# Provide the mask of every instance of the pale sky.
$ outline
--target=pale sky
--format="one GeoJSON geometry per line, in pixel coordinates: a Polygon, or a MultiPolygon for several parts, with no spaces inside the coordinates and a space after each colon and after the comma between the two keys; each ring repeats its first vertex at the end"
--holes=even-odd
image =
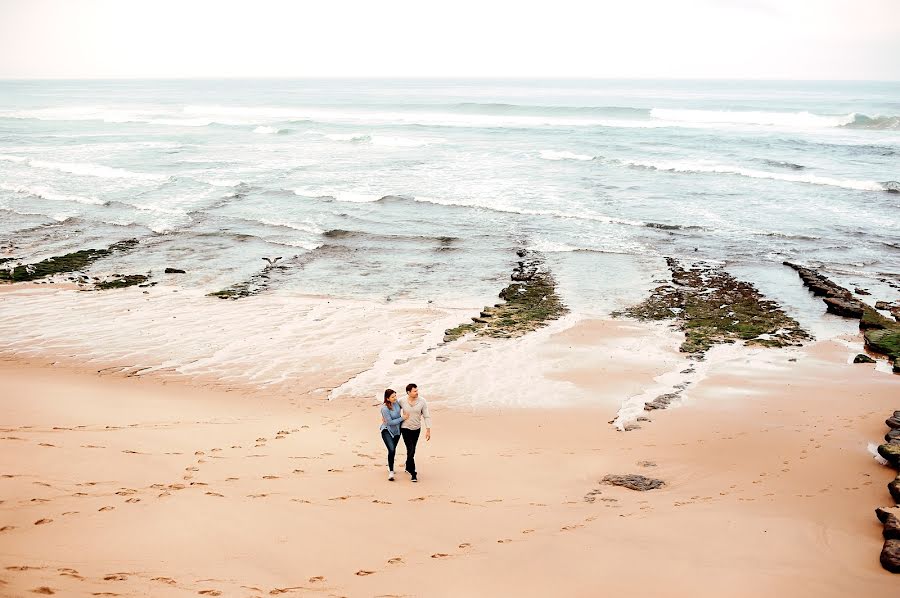
{"type": "Polygon", "coordinates": [[[0,0],[0,78],[241,77],[573,77],[826,79],[900,79],[900,0],[649,0],[595,1],[349,0],[0,0]]]}

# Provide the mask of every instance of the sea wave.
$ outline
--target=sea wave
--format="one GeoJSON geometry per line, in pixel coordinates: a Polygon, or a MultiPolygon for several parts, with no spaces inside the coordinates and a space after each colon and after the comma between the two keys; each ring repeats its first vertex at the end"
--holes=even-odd
{"type": "Polygon", "coordinates": [[[370,143],[374,145],[392,147],[420,147],[443,142],[443,139],[437,138],[415,138],[395,136],[387,136],[373,135],[361,133],[335,134],[333,133],[323,135],[328,139],[335,141],[358,143],[370,143]]]}
{"type": "Polygon", "coordinates": [[[306,232],[313,234],[321,234],[325,232],[324,230],[308,222],[304,223],[290,222],[283,220],[258,219],[257,221],[265,225],[274,227],[287,228],[299,231],[306,232]]]}
{"type": "Polygon", "coordinates": [[[588,161],[593,160],[593,156],[582,154],[578,154],[568,151],[540,150],[540,156],[542,159],[555,161],[562,160],[567,160],[588,161]]]}
{"type": "Polygon", "coordinates": [[[820,115],[811,113],[807,111],[793,112],[739,111],[702,110],[692,109],[671,109],[655,108],[650,111],[651,117],[675,123],[730,125],[760,125],[796,128],[827,128],[843,126],[853,122],[856,117],[854,113],[842,115],[820,115]]]}
{"type": "Polygon", "coordinates": [[[680,161],[654,162],[626,160],[620,162],[628,167],[642,169],[666,172],[707,174],[727,174],[756,179],[764,179],[820,185],[838,187],[847,189],[869,191],[887,191],[886,183],[848,179],[841,179],[809,174],[776,173],[727,165],[723,165],[706,161],[680,161]]]}
{"type": "Polygon", "coordinates": [[[330,199],[334,201],[352,203],[369,203],[376,202],[386,196],[382,195],[375,195],[353,191],[338,191],[326,190],[324,191],[308,187],[301,187],[293,189],[294,194],[299,196],[330,199]]]}
{"type": "Polygon", "coordinates": [[[22,186],[14,186],[0,183],[0,189],[19,194],[27,195],[31,197],[52,201],[72,202],[90,205],[106,205],[107,202],[96,198],[65,194],[56,191],[47,187],[39,186],[32,187],[22,186]]]}
{"type": "Polygon", "coordinates": [[[169,176],[135,172],[123,169],[90,163],[73,163],[48,161],[13,155],[0,155],[0,161],[5,161],[25,164],[31,167],[56,171],[83,176],[91,176],[101,178],[119,178],[152,181],[168,180],[169,176]]]}
{"type": "Polygon", "coordinates": [[[859,129],[892,130],[900,130],[900,116],[878,116],[872,117],[862,114],[855,114],[852,121],[841,126],[848,128],[859,129]]]}
{"type": "Polygon", "coordinates": [[[263,125],[260,125],[253,129],[253,133],[264,134],[279,134],[282,130],[276,127],[263,125]]]}

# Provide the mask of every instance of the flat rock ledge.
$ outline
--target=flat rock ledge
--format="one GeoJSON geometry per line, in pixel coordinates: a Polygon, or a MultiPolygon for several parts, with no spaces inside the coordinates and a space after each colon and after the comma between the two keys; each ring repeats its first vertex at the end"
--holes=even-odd
{"type": "Polygon", "coordinates": [[[645,491],[662,488],[666,485],[664,481],[636,474],[612,474],[604,477],[601,481],[601,483],[610,485],[619,486],[638,491],[645,491]]]}
{"type": "Polygon", "coordinates": [[[883,536],[885,540],[880,559],[883,568],[893,573],[900,573],[900,410],[896,410],[885,422],[889,430],[885,437],[886,442],[878,447],[878,452],[899,474],[887,486],[895,505],[890,507],[880,507],[875,510],[877,518],[883,525],[883,536]]]}
{"type": "Polygon", "coordinates": [[[519,259],[510,276],[512,283],[499,292],[499,296],[505,302],[485,307],[477,317],[472,317],[472,321],[444,331],[443,342],[451,342],[471,333],[476,335],[497,338],[514,338],[524,335],[548,324],[566,314],[568,310],[556,292],[556,282],[546,267],[542,256],[535,252],[521,249],[516,252],[519,259]]]}
{"type": "MultiPolygon", "coordinates": [[[[81,250],[63,255],[51,257],[36,263],[24,264],[20,263],[13,265],[11,260],[6,261],[5,269],[0,269],[0,283],[10,283],[34,281],[62,274],[82,272],[97,260],[110,257],[117,253],[123,253],[133,250],[140,242],[136,239],[129,239],[114,243],[106,248],[81,250]]],[[[81,275],[79,279],[90,282],[87,276],[81,275]]],[[[70,280],[76,280],[73,276],[70,280]]]]}
{"type": "Polygon", "coordinates": [[[655,288],[648,299],[621,312],[613,312],[614,317],[628,316],[641,320],[663,320],[674,319],[685,334],[685,339],[680,348],[682,352],[700,356],[715,344],[733,343],[740,340],[749,345],[772,347],[799,346],[811,337],[796,321],[788,316],[777,303],[766,299],[751,283],[736,279],[720,267],[698,262],[685,267],[677,259],[669,257],[666,261],[672,274],[671,282],[655,288]]]}
{"type": "MultiPolygon", "coordinates": [[[[874,353],[885,356],[893,362],[893,373],[900,373],[900,312],[893,306],[883,301],[876,302],[876,309],[855,298],[849,290],[835,283],[816,270],[785,261],[784,265],[789,266],[797,272],[804,284],[814,295],[823,297],[827,311],[840,316],[859,320],[859,328],[864,331],[864,336],[866,349],[874,353]],[[879,313],[877,309],[889,309],[893,316],[893,320],[879,313]]],[[[859,363],[864,361],[854,361],[859,363]]]]}

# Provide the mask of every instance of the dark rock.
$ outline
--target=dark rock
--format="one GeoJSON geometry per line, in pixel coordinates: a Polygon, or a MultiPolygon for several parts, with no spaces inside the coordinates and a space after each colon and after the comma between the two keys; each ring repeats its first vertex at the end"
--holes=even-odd
{"type": "Polygon", "coordinates": [[[900,415],[895,411],[893,416],[885,420],[885,424],[890,428],[894,430],[900,429],[900,415]]]}
{"type": "Polygon", "coordinates": [[[144,284],[148,280],[148,276],[139,274],[135,275],[121,275],[105,281],[99,282],[94,287],[99,290],[105,290],[123,288],[136,285],[140,287],[146,287],[151,285],[144,284]]]}
{"type": "Polygon", "coordinates": [[[900,182],[896,181],[886,181],[881,183],[882,188],[889,193],[900,193],[900,182]]]}
{"type": "Polygon", "coordinates": [[[900,540],[900,520],[895,514],[889,514],[884,522],[883,534],[884,540],[900,540]]]}
{"type": "MultiPolygon", "coordinates": [[[[899,476],[889,483],[887,487],[893,499],[896,504],[900,504],[900,476],[899,476]]],[[[900,536],[897,537],[900,538],[900,536]]]]}
{"type": "Polygon", "coordinates": [[[891,539],[885,541],[880,557],[880,561],[884,569],[893,573],[900,573],[900,540],[896,539],[891,539]]]}
{"type": "Polygon", "coordinates": [[[861,318],[863,315],[863,304],[854,299],[839,298],[833,297],[825,297],[824,301],[827,307],[827,311],[840,316],[854,318],[861,318]]]}
{"type": "Polygon", "coordinates": [[[165,274],[186,274],[185,270],[175,268],[167,267],[164,271],[165,274]]]}
{"type": "Polygon", "coordinates": [[[650,411],[658,409],[665,409],[670,405],[672,401],[678,398],[678,393],[666,393],[657,397],[649,402],[645,403],[644,408],[645,411],[650,411]]]}
{"type": "Polygon", "coordinates": [[[870,295],[872,294],[868,291],[864,289],[858,288],[854,288],[856,294],[866,296],[870,295]]]}
{"type": "Polygon", "coordinates": [[[896,363],[900,356],[900,326],[894,329],[882,329],[866,330],[864,333],[865,345],[868,350],[880,354],[885,355],[896,363]]]}
{"type": "Polygon", "coordinates": [[[895,327],[896,323],[882,315],[875,310],[867,306],[863,306],[863,310],[864,312],[860,320],[859,326],[861,330],[891,329],[895,327]]]}
{"type": "Polygon", "coordinates": [[[875,363],[875,360],[868,356],[864,354],[859,354],[854,358],[853,363],[875,363]]]}
{"type": "Polygon", "coordinates": [[[878,507],[875,511],[876,515],[878,519],[881,523],[885,523],[890,515],[891,516],[900,517],[900,507],[878,507]]]}
{"type": "Polygon", "coordinates": [[[888,302],[884,301],[877,301],[875,304],[875,308],[881,310],[888,311],[891,307],[891,306],[888,302]]]}
{"type": "Polygon", "coordinates": [[[891,443],[887,443],[879,446],[877,450],[880,455],[893,467],[896,469],[900,469],[900,444],[891,443]]]}
{"type": "Polygon", "coordinates": [[[607,475],[602,479],[602,483],[612,485],[625,487],[637,491],[644,491],[661,488],[666,485],[664,481],[635,474],[626,474],[622,475],[607,475]]]}
{"type": "MultiPolygon", "coordinates": [[[[20,265],[10,270],[0,270],[0,282],[11,282],[32,281],[57,274],[81,271],[99,259],[111,256],[116,252],[132,250],[139,243],[136,238],[115,243],[104,249],[90,249],[82,250],[60,256],[51,257],[34,264],[20,265]]],[[[100,278],[94,277],[95,282],[100,278]]]]}
{"type": "Polygon", "coordinates": [[[885,436],[885,441],[889,443],[892,442],[900,441],[900,429],[891,429],[885,436]]]}

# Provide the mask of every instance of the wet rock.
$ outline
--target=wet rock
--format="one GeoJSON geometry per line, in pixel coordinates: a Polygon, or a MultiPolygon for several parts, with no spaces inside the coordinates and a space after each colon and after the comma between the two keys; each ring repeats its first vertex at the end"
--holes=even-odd
{"type": "Polygon", "coordinates": [[[603,478],[601,482],[606,484],[625,487],[637,491],[646,491],[663,487],[666,483],[663,481],[636,474],[625,474],[621,475],[608,475],[603,478]]]}
{"type": "Polygon", "coordinates": [[[885,436],[885,442],[891,443],[892,442],[900,442],[900,429],[891,429],[885,436]]]}
{"type": "Polygon", "coordinates": [[[878,452],[894,469],[900,469],[900,444],[892,443],[884,443],[877,448],[878,452]]]}
{"type": "Polygon", "coordinates": [[[165,274],[184,274],[187,272],[184,270],[170,267],[166,267],[164,271],[165,274]]]}
{"type": "Polygon", "coordinates": [[[145,284],[149,277],[145,275],[135,274],[137,275],[115,275],[112,279],[99,282],[94,286],[98,290],[106,290],[124,288],[137,285],[143,287],[150,286],[145,284]]]}
{"type": "Polygon", "coordinates": [[[827,297],[823,300],[826,304],[828,312],[844,317],[855,318],[861,318],[863,315],[863,307],[862,303],[854,299],[827,297]]]}
{"type": "MultiPolygon", "coordinates": [[[[139,243],[136,238],[115,243],[104,249],[90,249],[82,250],[60,256],[55,256],[34,264],[20,265],[8,270],[0,270],[0,283],[5,282],[9,283],[27,281],[32,281],[63,273],[75,272],[83,270],[97,260],[111,256],[117,252],[124,252],[132,249],[139,243]]],[[[100,278],[94,277],[95,282],[100,278]]]]}
{"type": "MultiPolygon", "coordinates": [[[[896,504],[900,504],[900,476],[899,476],[888,484],[887,488],[896,504]]],[[[900,536],[897,537],[900,538],[900,536]]]]}
{"type": "Polygon", "coordinates": [[[855,288],[854,291],[856,294],[866,296],[867,296],[872,294],[868,291],[864,289],[860,288],[855,288]]]}
{"type": "Polygon", "coordinates": [[[891,306],[892,305],[885,301],[876,301],[875,306],[876,309],[887,311],[890,310],[891,306]]]}
{"type": "Polygon", "coordinates": [[[679,395],[676,393],[666,393],[659,396],[649,402],[645,403],[644,408],[645,411],[650,411],[658,409],[667,409],[673,400],[677,399],[679,395]]]}
{"type": "Polygon", "coordinates": [[[895,368],[897,365],[897,360],[900,359],[900,325],[896,328],[892,329],[880,329],[868,330],[864,332],[865,345],[867,349],[875,353],[885,355],[894,362],[895,368]]]}
{"type": "Polygon", "coordinates": [[[852,363],[875,363],[875,360],[868,356],[864,354],[857,354],[852,363]]]}
{"type": "Polygon", "coordinates": [[[900,429],[900,412],[895,411],[892,417],[891,417],[884,421],[886,425],[893,430],[900,429]]]}
{"type": "Polygon", "coordinates": [[[886,523],[888,516],[892,515],[900,518],[900,505],[895,507],[879,507],[875,509],[876,516],[881,523],[886,523]]]}
{"type": "Polygon", "coordinates": [[[900,539],[891,539],[885,541],[880,557],[880,561],[883,568],[893,573],[900,573],[900,539]]]}

